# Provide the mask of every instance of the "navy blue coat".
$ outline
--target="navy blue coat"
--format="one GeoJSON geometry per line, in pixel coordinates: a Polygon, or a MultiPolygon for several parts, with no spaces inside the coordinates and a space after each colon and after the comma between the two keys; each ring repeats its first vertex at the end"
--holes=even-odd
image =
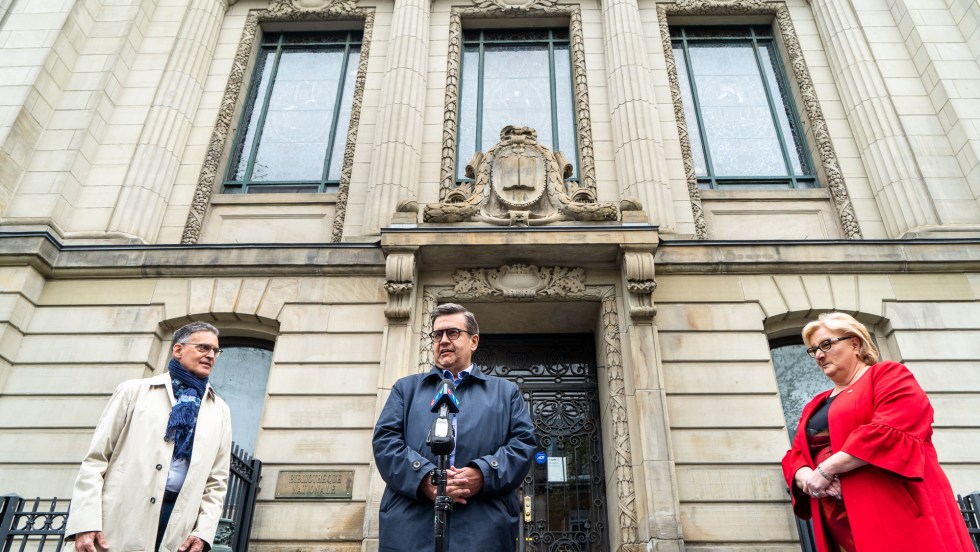
{"type": "MultiPolygon", "coordinates": [[[[467,505],[454,504],[448,524],[449,550],[463,552],[502,552],[515,550],[518,531],[519,500],[516,492],[528,472],[536,443],[528,410],[517,385],[505,379],[487,376],[474,368],[471,375],[461,382],[456,393],[460,402],[460,412],[457,416],[457,438],[455,461],[456,467],[473,466],[481,470],[484,480],[483,491],[467,499],[467,505]]],[[[443,371],[434,367],[430,373],[410,375],[397,381],[376,425],[373,440],[374,457],[378,468],[387,485],[380,506],[380,552],[422,552],[434,549],[434,502],[417,494],[419,484],[438,464],[425,442],[436,414],[431,412],[431,404],[443,371]]]]}

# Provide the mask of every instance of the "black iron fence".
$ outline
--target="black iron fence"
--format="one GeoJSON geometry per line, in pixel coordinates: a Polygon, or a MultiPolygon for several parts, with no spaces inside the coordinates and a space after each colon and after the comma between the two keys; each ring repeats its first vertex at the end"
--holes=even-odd
{"type": "MultiPolygon", "coordinates": [[[[957,501],[972,542],[976,551],[980,552],[980,490],[964,496],[957,495],[957,501]]],[[[812,522],[795,518],[800,539],[800,543],[802,552],[816,552],[816,547],[814,539],[812,522]]]]}
{"type": "Polygon", "coordinates": [[[967,526],[968,532],[976,550],[980,551],[980,490],[965,496],[957,496],[957,501],[967,526]]]}
{"type": "MultiPolygon", "coordinates": [[[[54,551],[59,552],[64,548],[64,534],[70,500],[57,498],[49,499],[24,499],[17,495],[0,495],[0,552],[54,551]]],[[[221,522],[215,540],[214,551],[247,552],[249,538],[261,474],[262,462],[243,451],[237,445],[233,446],[228,493],[225,500],[221,522]]]]}

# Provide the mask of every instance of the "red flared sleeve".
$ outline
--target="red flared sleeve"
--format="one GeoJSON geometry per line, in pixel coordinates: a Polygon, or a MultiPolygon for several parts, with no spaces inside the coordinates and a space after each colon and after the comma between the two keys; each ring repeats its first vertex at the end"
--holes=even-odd
{"type": "Polygon", "coordinates": [[[933,409],[926,395],[905,365],[889,361],[874,365],[867,376],[871,376],[873,414],[870,422],[857,427],[848,435],[841,450],[869,463],[905,478],[918,481],[923,478],[926,455],[923,446],[932,436],[933,409]]]}

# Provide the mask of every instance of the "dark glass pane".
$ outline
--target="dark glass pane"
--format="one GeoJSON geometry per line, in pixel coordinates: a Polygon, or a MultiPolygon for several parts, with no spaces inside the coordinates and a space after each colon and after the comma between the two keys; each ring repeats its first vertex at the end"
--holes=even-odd
{"type": "Polygon", "coordinates": [[[788,174],[752,45],[747,42],[689,44],[690,62],[695,76],[698,101],[714,174],[718,176],[774,176],[788,174]]]}
{"type": "Polygon", "coordinates": [[[464,48],[460,89],[460,109],[458,119],[458,147],[456,172],[458,181],[465,177],[465,166],[471,159],[474,153],[483,149],[482,145],[477,145],[477,132],[479,73],[479,46],[468,46],[464,48]]]}
{"type": "Polygon", "coordinates": [[[257,436],[259,430],[272,358],[272,351],[264,348],[244,346],[228,346],[217,360],[208,381],[225,401],[231,410],[233,441],[249,453],[254,453],[257,436]]]}
{"type": "Polygon", "coordinates": [[[251,177],[253,181],[274,181],[321,180],[328,139],[344,55],[343,51],[287,50],[281,54],[272,95],[251,177]]]}
{"type": "Polygon", "coordinates": [[[333,151],[330,153],[329,168],[327,180],[339,182],[343,167],[343,158],[346,147],[347,134],[349,129],[358,68],[360,48],[355,46],[351,51],[347,64],[347,68],[343,86],[343,92],[339,107],[339,115],[337,119],[337,127],[334,133],[333,151]]]}
{"type": "Polygon", "coordinates": [[[774,100],[779,102],[776,110],[779,127],[784,142],[788,150],[788,154],[794,174],[808,174],[809,170],[802,137],[793,122],[795,117],[791,111],[793,104],[789,93],[784,84],[784,80],[777,77],[778,60],[775,45],[770,42],[760,44],[763,63],[763,70],[771,91],[774,96],[774,100]]]}
{"type": "Polygon", "coordinates": [[[832,385],[816,364],[814,360],[806,354],[804,345],[801,343],[772,348],[771,354],[786,424],[791,440],[795,434],[803,407],[818,393],[830,388],[832,385]]]}
{"type": "Polygon", "coordinates": [[[577,142],[573,93],[573,77],[571,71],[570,51],[567,45],[556,45],[554,49],[555,66],[556,100],[558,128],[558,142],[554,148],[564,154],[573,167],[573,178],[578,178],[577,142]]]}
{"type": "Polygon", "coordinates": [[[547,46],[513,45],[489,45],[485,47],[483,94],[483,149],[499,141],[499,134],[502,128],[508,125],[533,127],[537,132],[540,143],[552,148],[550,65],[547,46]]]}
{"type": "Polygon", "coordinates": [[[682,32],[679,28],[676,35],[672,29],[671,36],[679,36],[684,35],[690,39],[704,39],[747,38],[753,36],[764,38],[772,36],[771,28],[767,26],[692,26],[690,27],[684,27],[682,32]]]}
{"type": "Polygon", "coordinates": [[[708,172],[703,149],[695,104],[688,76],[687,60],[683,49],[679,46],[672,48],[677,68],[677,75],[680,87],[687,129],[691,148],[695,174],[699,176],[707,175],[708,172]]]}
{"type": "Polygon", "coordinates": [[[507,42],[530,41],[546,41],[550,38],[548,29],[524,29],[518,30],[503,29],[499,30],[483,30],[484,42],[507,42]]]}
{"type": "Polygon", "coordinates": [[[241,182],[245,177],[247,168],[263,108],[265,104],[266,96],[275,55],[274,50],[260,52],[257,62],[255,73],[260,75],[258,82],[253,84],[249,103],[250,111],[244,120],[245,128],[240,131],[240,139],[235,149],[231,163],[232,169],[229,175],[229,180],[241,182]]]}

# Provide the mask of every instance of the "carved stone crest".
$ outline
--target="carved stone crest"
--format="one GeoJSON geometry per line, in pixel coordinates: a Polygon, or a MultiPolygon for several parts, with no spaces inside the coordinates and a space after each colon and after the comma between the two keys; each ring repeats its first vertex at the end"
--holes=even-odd
{"type": "Polygon", "coordinates": [[[501,140],[485,153],[477,152],[466,168],[466,174],[473,182],[450,191],[442,202],[425,206],[423,217],[424,222],[483,222],[499,225],[519,226],[540,225],[569,220],[588,221],[613,221],[619,219],[619,211],[613,203],[598,203],[592,190],[564,180],[571,175],[571,166],[561,152],[551,150],[537,142],[537,134],[534,128],[507,126],[501,130],[501,140]]]}
{"type": "Polygon", "coordinates": [[[555,299],[572,298],[580,298],[586,295],[585,272],[582,267],[539,267],[531,265],[516,264],[504,266],[498,269],[460,269],[453,274],[454,287],[450,293],[452,297],[464,299],[497,297],[507,299],[551,298],[555,299]]]}

